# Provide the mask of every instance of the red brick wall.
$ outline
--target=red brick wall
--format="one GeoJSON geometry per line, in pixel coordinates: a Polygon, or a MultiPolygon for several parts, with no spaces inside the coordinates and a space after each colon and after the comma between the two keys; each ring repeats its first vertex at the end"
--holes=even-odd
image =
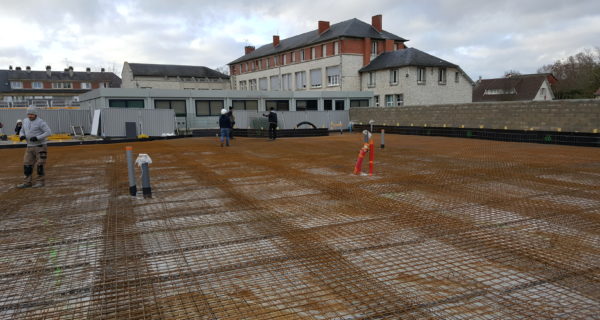
{"type": "Polygon", "coordinates": [[[32,84],[31,81],[23,81],[23,88],[32,88],[32,84]]]}
{"type": "Polygon", "coordinates": [[[81,83],[79,82],[72,82],[72,85],[73,89],[81,89],[81,83]]]}
{"type": "Polygon", "coordinates": [[[363,41],[363,66],[369,65],[370,61],[371,43],[371,39],[369,38],[364,38],[363,41]]]}
{"type": "Polygon", "coordinates": [[[363,39],[357,39],[351,38],[353,39],[344,39],[340,41],[340,52],[343,54],[363,54],[363,39]]]}

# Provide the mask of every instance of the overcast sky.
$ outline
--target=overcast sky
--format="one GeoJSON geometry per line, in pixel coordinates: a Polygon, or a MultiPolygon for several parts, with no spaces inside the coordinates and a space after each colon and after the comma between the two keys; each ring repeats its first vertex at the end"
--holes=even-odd
{"type": "Polygon", "coordinates": [[[282,39],[316,29],[318,19],[335,23],[354,18],[370,23],[372,15],[383,14],[383,29],[409,40],[407,45],[427,52],[461,66],[474,80],[480,76],[486,78],[502,76],[503,72],[511,69],[526,73],[533,73],[541,66],[589,48],[600,47],[600,0],[507,0],[503,1],[431,0],[418,1],[388,0],[283,1],[279,0],[246,1],[232,0],[211,1],[199,0],[145,0],[123,1],[101,0],[54,0],[50,1],[0,0],[0,69],[7,69],[9,65],[24,67],[28,65],[38,71],[50,64],[54,70],[61,70],[71,64],[77,70],[106,68],[119,74],[124,61],[144,63],[201,65],[213,68],[223,66],[242,55],[245,44],[258,46],[271,42],[273,34],[279,34],[282,39]]]}

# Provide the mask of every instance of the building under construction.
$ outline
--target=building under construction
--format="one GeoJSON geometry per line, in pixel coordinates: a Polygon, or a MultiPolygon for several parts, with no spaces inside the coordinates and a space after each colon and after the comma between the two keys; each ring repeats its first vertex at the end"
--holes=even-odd
{"type": "Polygon", "coordinates": [[[376,148],[373,176],[351,174],[363,139],[358,133],[324,137],[268,140],[237,137],[230,147],[221,147],[215,138],[191,138],[132,143],[133,153],[149,153],[153,198],[131,197],[128,190],[125,144],[50,147],[45,188],[20,190],[13,188],[21,179],[23,149],[1,150],[0,165],[0,319],[532,319],[593,319],[600,313],[600,149],[580,147],[432,137],[387,135],[384,149],[376,148]]]}

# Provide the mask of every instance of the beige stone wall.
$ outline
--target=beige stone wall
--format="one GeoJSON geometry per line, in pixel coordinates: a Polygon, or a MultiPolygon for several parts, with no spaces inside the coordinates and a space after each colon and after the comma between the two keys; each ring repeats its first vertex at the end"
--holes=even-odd
{"type": "Polygon", "coordinates": [[[554,100],[550,101],[520,102],[499,102],[412,106],[381,108],[350,108],[350,119],[357,122],[367,123],[372,119],[377,124],[408,126],[453,127],[498,129],[552,131],[597,133],[600,128],[600,100],[554,100]]]}
{"type": "Polygon", "coordinates": [[[363,90],[373,91],[375,95],[379,95],[380,102],[380,106],[385,106],[385,95],[389,95],[404,94],[404,105],[409,106],[436,104],[461,103],[467,103],[472,102],[472,85],[467,78],[455,68],[447,68],[447,79],[446,84],[438,84],[438,68],[426,68],[426,80],[424,84],[417,83],[417,67],[404,67],[399,69],[398,76],[398,84],[390,84],[390,69],[374,71],[376,79],[375,86],[369,86],[369,73],[362,73],[361,80],[363,90]],[[455,80],[455,72],[459,72],[459,78],[457,83],[455,80]]]}

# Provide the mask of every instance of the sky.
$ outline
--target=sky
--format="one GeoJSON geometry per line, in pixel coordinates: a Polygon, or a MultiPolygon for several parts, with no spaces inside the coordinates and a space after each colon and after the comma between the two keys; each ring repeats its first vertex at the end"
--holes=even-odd
{"type": "Polygon", "coordinates": [[[479,1],[457,0],[370,0],[290,1],[272,0],[252,1],[230,0],[213,1],[199,0],[131,0],[127,1],[99,0],[0,0],[0,69],[17,66],[30,66],[35,70],[44,70],[46,65],[51,65],[53,70],[62,70],[69,66],[81,71],[88,67],[97,72],[101,67],[120,75],[124,61],[139,63],[198,65],[214,68],[222,67],[241,56],[246,45],[260,46],[272,42],[272,35],[279,35],[282,39],[316,29],[319,19],[335,23],[354,18],[370,23],[372,15],[383,14],[383,29],[411,41],[405,44],[459,65],[472,79],[502,77],[505,71],[514,70],[524,73],[535,73],[538,68],[582,51],[600,46],[600,0],[513,0],[479,1]]]}

